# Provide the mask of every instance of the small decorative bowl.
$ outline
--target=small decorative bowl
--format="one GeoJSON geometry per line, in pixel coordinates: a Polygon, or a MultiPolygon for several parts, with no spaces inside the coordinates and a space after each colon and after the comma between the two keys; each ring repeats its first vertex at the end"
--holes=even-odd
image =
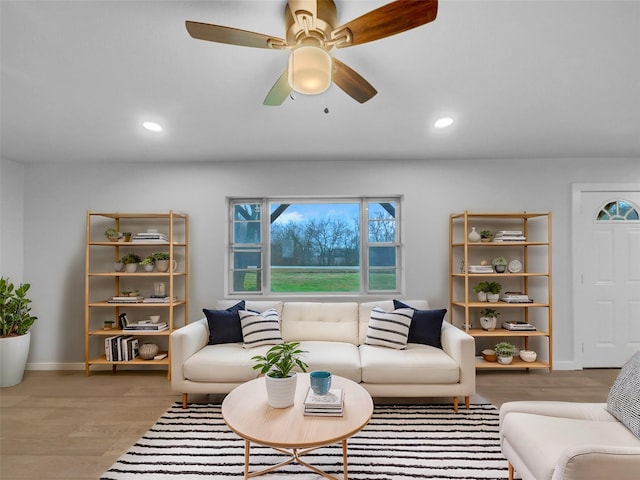
{"type": "Polygon", "coordinates": [[[497,357],[494,350],[490,349],[486,349],[481,352],[482,354],[483,359],[488,362],[495,362],[497,361],[497,357]]]}
{"type": "Polygon", "coordinates": [[[139,346],[139,356],[144,360],[152,360],[157,353],[158,353],[159,349],[158,345],[150,343],[146,343],[139,346]]]}
{"type": "Polygon", "coordinates": [[[536,360],[537,356],[536,352],[532,350],[519,350],[519,355],[522,360],[526,362],[533,362],[536,360]]]}

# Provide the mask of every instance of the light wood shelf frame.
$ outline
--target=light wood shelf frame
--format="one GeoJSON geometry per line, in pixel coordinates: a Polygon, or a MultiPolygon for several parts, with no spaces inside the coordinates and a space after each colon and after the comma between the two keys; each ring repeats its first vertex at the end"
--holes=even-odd
{"type": "Polygon", "coordinates": [[[85,373],[89,377],[92,365],[111,366],[114,375],[118,365],[149,366],[165,366],[167,370],[167,377],[171,379],[171,352],[168,337],[174,329],[188,323],[189,269],[189,215],[172,211],[157,213],[127,213],[87,211],[86,222],[85,282],[84,303],[85,373]],[[103,341],[99,347],[99,353],[92,349],[92,339],[126,334],[143,338],[166,337],[168,350],[159,352],[168,355],[162,360],[143,360],[139,358],[128,361],[108,361],[104,354],[103,341]],[[166,303],[110,303],[108,298],[100,300],[91,299],[95,280],[100,278],[104,282],[112,281],[113,295],[118,295],[120,291],[120,281],[124,278],[134,278],[150,284],[160,279],[166,279],[168,283],[167,295],[173,300],[166,303]],[[113,265],[93,260],[97,250],[108,249],[113,250],[113,260],[120,258],[123,249],[146,251],[153,249],[169,250],[170,266],[167,272],[151,272],[139,271],[134,273],[113,271],[113,265]],[[167,312],[169,329],[160,332],[146,331],[124,331],[118,328],[106,330],[99,327],[99,321],[93,317],[97,312],[112,311],[116,326],[122,309],[160,309],[167,312]],[[103,241],[105,224],[119,231],[130,231],[129,225],[135,225],[141,222],[150,222],[161,231],[167,230],[168,243],[150,242],[117,242],[103,241]],[[185,265],[179,270],[174,272],[173,261],[179,256],[185,265]],[[174,280],[181,279],[180,285],[174,280]]]}
{"type": "Polygon", "coordinates": [[[511,364],[503,365],[496,362],[488,362],[476,356],[476,369],[529,369],[536,368],[552,370],[553,361],[552,334],[553,329],[552,298],[552,212],[534,213],[523,212],[485,213],[466,212],[450,214],[449,231],[449,265],[450,275],[449,290],[450,304],[449,321],[464,330],[475,338],[494,338],[506,341],[519,341],[527,350],[531,338],[546,338],[548,346],[548,360],[537,360],[533,362],[525,362],[515,357],[511,364]],[[519,279],[523,293],[529,294],[530,280],[537,279],[546,283],[546,301],[529,303],[480,302],[473,299],[471,280],[498,281],[505,278],[519,279]],[[497,327],[493,332],[471,327],[471,317],[484,308],[491,308],[508,311],[520,310],[521,321],[530,322],[530,312],[534,309],[546,311],[546,325],[536,325],[537,331],[510,331],[497,327]],[[499,255],[503,249],[517,249],[522,257],[523,268],[521,272],[488,273],[484,274],[469,273],[468,268],[472,251],[476,253],[476,249],[485,249],[493,255],[499,255]],[[475,225],[482,222],[483,228],[496,224],[496,229],[521,229],[527,241],[505,242],[469,242],[468,235],[471,230],[472,221],[475,225]],[[540,249],[546,257],[546,271],[530,271],[530,257],[532,249],[540,249]],[[464,271],[460,271],[457,261],[461,258],[464,263],[464,271]],[[529,241],[530,235],[536,233],[535,240],[529,241]]]}

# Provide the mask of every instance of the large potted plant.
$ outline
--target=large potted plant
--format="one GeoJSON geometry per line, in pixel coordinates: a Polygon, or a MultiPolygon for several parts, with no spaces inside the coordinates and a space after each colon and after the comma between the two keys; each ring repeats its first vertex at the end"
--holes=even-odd
{"type": "Polygon", "coordinates": [[[302,359],[306,352],[300,349],[300,342],[286,342],[281,344],[275,345],[268,350],[266,354],[252,357],[254,363],[253,370],[260,370],[260,374],[265,375],[265,380],[269,405],[275,408],[284,408],[293,405],[294,401],[297,379],[297,375],[293,370],[296,366],[305,373],[308,366],[302,359]]]}
{"type": "Polygon", "coordinates": [[[31,301],[26,295],[30,287],[28,283],[22,284],[16,288],[8,278],[0,277],[0,387],[7,387],[19,384],[22,380],[29,352],[30,342],[30,328],[37,318],[30,313],[31,309],[30,305],[31,301]]]}

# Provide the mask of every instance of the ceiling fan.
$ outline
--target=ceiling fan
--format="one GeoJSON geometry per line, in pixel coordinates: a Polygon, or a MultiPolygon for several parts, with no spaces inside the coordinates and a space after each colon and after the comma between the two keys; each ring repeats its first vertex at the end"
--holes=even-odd
{"type": "Polygon", "coordinates": [[[412,29],[435,20],[438,6],[437,0],[402,0],[391,2],[337,27],[337,10],[333,0],[288,0],[284,12],[286,39],[230,27],[190,21],[186,21],[186,29],[193,38],[227,44],[270,49],[291,50],[288,67],[277,80],[262,103],[272,106],[280,106],[293,90],[303,94],[319,94],[328,89],[332,82],[357,101],[363,104],[378,93],[369,82],[348,66],[328,53],[334,48],[343,48],[370,42],[412,29]]]}

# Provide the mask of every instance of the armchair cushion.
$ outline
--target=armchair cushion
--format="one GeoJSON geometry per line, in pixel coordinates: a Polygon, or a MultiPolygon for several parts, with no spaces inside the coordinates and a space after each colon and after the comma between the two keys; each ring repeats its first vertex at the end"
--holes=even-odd
{"type": "Polygon", "coordinates": [[[640,350],[623,366],[608,395],[607,406],[607,410],[630,430],[636,437],[640,438],[640,350]]]}

